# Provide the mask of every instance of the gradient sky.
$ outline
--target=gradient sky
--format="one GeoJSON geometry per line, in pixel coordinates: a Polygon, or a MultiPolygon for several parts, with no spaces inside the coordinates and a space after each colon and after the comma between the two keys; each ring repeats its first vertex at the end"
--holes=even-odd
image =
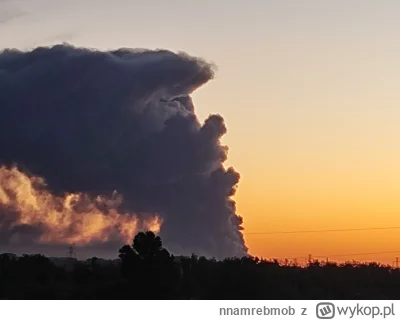
{"type": "MultiPolygon", "coordinates": [[[[244,217],[246,232],[263,232],[400,226],[400,125],[400,89],[400,34],[400,1],[352,0],[321,1],[317,0],[254,0],[250,1],[228,0],[149,0],[145,1],[127,0],[0,0],[0,47],[14,47],[26,49],[65,41],[75,45],[105,49],[121,47],[166,48],[175,51],[182,50],[214,62],[218,65],[217,78],[193,94],[198,114],[201,120],[211,113],[220,113],[225,119],[229,131],[222,141],[230,147],[228,165],[234,166],[242,175],[236,197],[239,213],[244,217]]],[[[353,256],[339,257],[333,255],[369,252],[398,251],[397,253],[354,256],[358,260],[376,259],[390,264],[400,254],[400,229],[334,233],[245,235],[251,254],[268,257],[328,256],[338,260],[349,259],[353,256]]]]}

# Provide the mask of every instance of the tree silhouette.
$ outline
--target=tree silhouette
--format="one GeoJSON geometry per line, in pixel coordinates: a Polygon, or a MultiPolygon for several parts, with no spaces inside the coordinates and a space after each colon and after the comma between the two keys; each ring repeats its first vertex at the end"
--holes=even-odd
{"type": "MultiPolygon", "coordinates": [[[[121,267],[121,272],[125,279],[132,282],[141,288],[140,298],[152,298],[156,297],[161,298],[171,295],[174,290],[179,284],[179,267],[175,264],[171,255],[162,245],[161,238],[150,231],[145,232],[139,232],[134,238],[132,245],[125,245],[120,248],[119,252],[119,256],[122,262],[121,267]]],[[[137,292],[133,294],[134,298],[137,292]]]]}
{"type": "Polygon", "coordinates": [[[155,235],[152,231],[145,232],[141,232],[136,235],[133,241],[133,249],[144,259],[152,259],[158,256],[163,249],[162,246],[162,242],[160,237],[155,235]]]}
{"type": "Polygon", "coordinates": [[[135,236],[131,244],[122,246],[119,250],[119,260],[107,260],[95,257],[82,261],[76,261],[72,270],[60,260],[39,255],[23,255],[18,257],[11,254],[0,254],[0,299],[121,299],[230,299],[239,300],[248,299],[277,300],[298,299],[325,300],[378,299],[391,300],[400,298],[400,269],[376,263],[359,263],[352,261],[339,264],[332,262],[316,261],[303,266],[270,259],[260,259],[256,257],[230,258],[219,260],[193,255],[189,257],[182,256],[175,258],[164,248],[160,237],[151,232],[141,232],[135,236]]]}
{"type": "Polygon", "coordinates": [[[155,235],[152,231],[148,231],[146,232],[139,232],[134,238],[132,246],[126,245],[122,246],[119,250],[119,255],[120,259],[124,260],[137,259],[138,257],[142,260],[150,260],[162,257],[167,258],[171,256],[168,251],[162,247],[162,242],[160,237],[155,235]]]}

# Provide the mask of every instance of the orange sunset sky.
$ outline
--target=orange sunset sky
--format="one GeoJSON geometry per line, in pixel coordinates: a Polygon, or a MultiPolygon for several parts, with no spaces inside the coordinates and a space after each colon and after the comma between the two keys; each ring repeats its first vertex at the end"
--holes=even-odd
{"type": "MultiPolygon", "coordinates": [[[[65,41],[75,45],[102,48],[130,47],[165,48],[175,51],[181,50],[214,61],[218,67],[216,78],[193,94],[197,115],[202,120],[211,113],[221,113],[229,130],[222,142],[229,146],[228,163],[242,175],[236,199],[239,214],[244,216],[245,233],[361,228],[400,227],[400,89],[400,21],[398,17],[400,2],[396,0],[278,1],[261,0],[245,1],[218,0],[168,1],[80,1],[16,0],[8,10],[13,18],[0,25],[0,46],[26,48],[65,41]]],[[[267,257],[305,257],[309,254],[335,259],[377,260],[391,264],[400,253],[400,229],[362,231],[279,234],[245,234],[251,254],[267,257]],[[353,253],[377,253],[354,257],[353,253]]]]}

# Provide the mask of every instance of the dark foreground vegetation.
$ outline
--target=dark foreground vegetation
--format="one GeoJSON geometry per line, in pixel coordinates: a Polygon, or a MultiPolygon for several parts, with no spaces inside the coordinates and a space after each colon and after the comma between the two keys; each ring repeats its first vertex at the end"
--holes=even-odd
{"type": "Polygon", "coordinates": [[[400,299],[400,270],[374,263],[366,264],[347,263],[338,265],[331,263],[324,264],[317,262],[311,263],[306,267],[291,265],[284,265],[274,262],[251,257],[227,259],[222,261],[195,256],[187,257],[175,257],[162,247],[161,239],[150,232],[137,234],[131,246],[127,245],[122,247],[119,252],[119,260],[105,260],[94,258],[83,261],[68,259],[54,260],[41,255],[25,255],[18,258],[11,254],[0,254],[0,299],[7,299],[400,299]]]}

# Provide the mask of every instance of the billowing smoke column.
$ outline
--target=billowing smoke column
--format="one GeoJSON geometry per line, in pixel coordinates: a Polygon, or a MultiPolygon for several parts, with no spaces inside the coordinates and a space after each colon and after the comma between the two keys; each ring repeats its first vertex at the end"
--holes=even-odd
{"type": "Polygon", "coordinates": [[[6,50],[0,53],[0,167],[0,243],[16,246],[25,240],[32,244],[66,244],[72,242],[85,245],[116,243],[111,254],[115,255],[119,244],[130,241],[136,231],[142,229],[158,229],[166,247],[176,254],[197,254],[217,257],[240,256],[248,253],[242,235],[242,218],[235,213],[235,204],[231,197],[235,191],[240,176],[232,168],[224,169],[223,164],[228,149],[220,144],[220,138],[226,131],[223,119],[220,115],[211,115],[202,126],[196,117],[190,93],[214,77],[213,65],[183,53],[178,54],[164,50],[153,51],[124,49],[107,52],[58,45],[50,48],[42,47],[29,52],[6,50]]]}

